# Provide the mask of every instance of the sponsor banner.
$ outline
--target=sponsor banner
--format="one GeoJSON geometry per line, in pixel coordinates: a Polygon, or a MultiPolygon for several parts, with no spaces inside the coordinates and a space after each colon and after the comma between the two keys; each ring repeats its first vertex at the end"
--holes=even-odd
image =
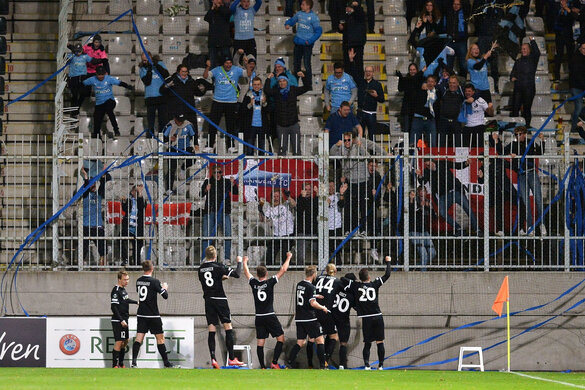
{"type": "MultiPolygon", "coordinates": [[[[47,319],[46,342],[47,347],[46,362],[46,367],[94,367],[103,368],[112,366],[112,353],[115,342],[110,318],[100,317],[55,317],[47,319]]],[[[162,317],[166,348],[169,353],[169,361],[184,368],[194,368],[194,317],[162,317]]],[[[145,337],[139,354],[137,363],[140,368],[163,368],[163,363],[157,348],[155,336],[149,333],[145,337]]],[[[130,337],[125,356],[125,366],[130,367],[132,353],[132,346],[136,332],[136,317],[130,317],[129,326],[130,337]]]]}
{"type": "Polygon", "coordinates": [[[46,329],[46,318],[5,318],[0,318],[0,367],[45,367],[46,363],[46,341],[45,337],[46,329]]]}

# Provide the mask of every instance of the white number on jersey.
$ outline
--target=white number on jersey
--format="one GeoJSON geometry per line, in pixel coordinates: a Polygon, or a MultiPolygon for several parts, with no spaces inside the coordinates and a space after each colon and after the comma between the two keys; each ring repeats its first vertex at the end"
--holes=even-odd
{"type": "Polygon", "coordinates": [[[146,300],[147,294],[148,291],[147,286],[139,286],[138,290],[139,298],[139,299],[141,302],[146,300]]]}
{"type": "Polygon", "coordinates": [[[376,292],[374,288],[370,287],[366,287],[364,288],[360,288],[358,289],[362,294],[359,299],[359,301],[363,302],[370,301],[374,301],[376,298],[376,292]]]}
{"type": "Polygon", "coordinates": [[[333,287],[334,279],[332,278],[328,278],[326,283],[323,281],[327,278],[320,278],[322,279],[319,279],[316,285],[316,289],[321,293],[323,289],[327,289],[328,294],[331,294],[333,287]]]}
{"type": "Polygon", "coordinates": [[[342,298],[338,295],[336,295],[336,297],[335,301],[333,305],[333,308],[337,308],[338,312],[344,313],[348,311],[349,307],[349,300],[346,298],[342,298]]]}
{"type": "Polygon", "coordinates": [[[304,302],[304,291],[302,290],[297,290],[297,305],[299,306],[303,306],[304,302]]]}
{"type": "Polygon", "coordinates": [[[259,301],[264,302],[267,298],[267,294],[266,292],[262,290],[258,290],[257,292],[257,296],[259,301]]]}
{"type": "Polygon", "coordinates": [[[207,272],[205,272],[204,275],[205,282],[208,287],[212,287],[214,285],[214,281],[212,277],[212,273],[209,271],[207,272]]]}

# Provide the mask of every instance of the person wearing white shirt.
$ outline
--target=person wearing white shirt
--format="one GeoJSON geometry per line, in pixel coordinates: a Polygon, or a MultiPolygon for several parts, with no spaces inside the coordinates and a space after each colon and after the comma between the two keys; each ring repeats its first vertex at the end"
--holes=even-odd
{"type": "Polygon", "coordinates": [[[272,220],[273,228],[274,240],[267,240],[265,261],[267,265],[274,265],[274,258],[280,251],[281,257],[281,264],[286,260],[286,255],[293,243],[289,238],[294,235],[294,220],[292,210],[296,205],[296,201],[291,197],[289,192],[287,191],[288,200],[283,202],[284,195],[279,190],[272,191],[272,200],[271,204],[265,204],[261,198],[260,206],[262,213],[267,220],[272,220]]]}
{"type": "Polygon", "coordinates": [[[475,87],[471,84],[467,84],[464,90],[465,100],[462,105],[461,114],[462,118],[466,122],[462,132],[463,134],[462,146],[467,147],[481,147],[483,144],[483,136],[485,129],[485,114],[490,116],[493,115],[493,103],[488,103],[482,98],[475,95],[476,93],[475,87]]]}

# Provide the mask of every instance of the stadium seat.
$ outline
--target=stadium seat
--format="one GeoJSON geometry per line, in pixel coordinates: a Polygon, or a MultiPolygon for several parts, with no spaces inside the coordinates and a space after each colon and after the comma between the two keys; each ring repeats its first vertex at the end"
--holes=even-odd
{"type": "Polygon", "coordinates": [[[398,35],[407,35],[407,27],[406,18],[399,16],[393,16],[384,18],[384,34],[393,36],[398,35]]]}
{"type": "Polygon", "coordinates": [[[198,54],[207,54],[208,52],[208,40],[207,36],[193,36],[189,37],[189,50],[188,48],[189,53],[198,54]]]}
{"type": "Polygon", "coordinates": [[[532,110],[531,110],[533,115],[541,115],[548,116],[552,112],[553,108],[553,103],[551,95],[536,95],[533,101],[532,110]]]}
{"type": "Polygon", "coordinates": [[[162,46],[162,54],[185,54],[187,50],[187,37],[178,35],[176,36],[164,36],[162,46]]]}
{"type": "Polygon", "coordinates": [[[284,13],[285,5],[285,0],[272,0],[268,2],[268,14],[271,15],[281,15],[284,13]]]}
{"type": "MultiPolygon", "coordinates": [[[[280,35],[292,35],[292,29],[286,29],[284,24],[288,18],[281,16],[271,16],[269,23],[269,32],[272,38],[276,37],[280,35]]],[[[273,13],[270,14],[274,15],[273,13]]]]}
{"type": "Polygon", "coordinates": [[[402,104],[402,100],[403,100],[401,96],[389,96],[388,101],[388,106],[389,114],[392,115],[398,115],[401,110],[402,104]]]}
{"type": "Polygon", "coordinates": [[[187,30],[187,25],[186,16],[178,16],[174,17],[165,16],[163,19],[163,35],[182,35],[186,34],[187,30]]]}
{"type": "MultiPolygon", "coordinates": [[[[160,44],[158,36],[145,36],[141,34],[142,41],[147,51],[149,51],[154,55],[159,53],[160,51],[160,44]]],[[[138,40],[136,42],[136,51],[137,55],[142,53],[142,48],[138,40]]]]}
{"type": "Polygon", "coordinates": [[[270,42],[270,53],[274,55],[274,54],[279,55],[292,55],[294,50],[293,36],[276,36],[272,35],[270,42]]]}
{"type": "Polygon", "coordinates": [[[79,116],[79,132],[85,135],[89,135],[92,133],[93,129],[93,122],[91,117],[83,116],[79,116]]]}
{"type": "Polygon", "coordinates": [[[505,75],[509,75],[511,72],[515,62],[510,56],[506,55],[500,55],[502,56],[498,56],[498,69],[500,74],[505,75]]]}
{"type": "Polygon", "coordinates": [[[386,53],[392,53],[392,55],[400,56],[404,56],[408,55],[408,51],[409,49],[407,40],[407,36],[393,36],[385,38],[385,47],[386,53]]]}
{"type": "Polygon", "coordinates": [[[318,117],[306,116],[300,116],[300,126],[301,134],[312,135],[319,135],[323,130],[323,124],[322,119],[318,117]]]}
{"type": "Polygon", "coordinates": [[[116,102],[116,106],[114,110],[115,114],[120,115],[130,115],[131,113],[131,103],[129,98],[125,96],[117,96],[119,97],[115,97],[116,102]]]}
{"type": "Polygon", "coordinates": [[[318,155],[319,151],[319,139],[317,135],[307,134],[301,134],[301,151],[302,155],[314,155],[312,156],[318,155]]]}
{"type": "Polygon", "coordinates": [[[399,79],[397,76],[388,76],[387,87],[387,91],[388,95],[395,95],[399,93],[398,89],[398,85],[399,79]]]}
{"type": "Polygon", "coordinates": [[[182,60],[183,56],[179,55],[165,55],[163,59],[165,65],[169,71],[170,75],[171,74],[175,73],[177,66],[182,63],[182,60]]]}
{"type": "Polygon", "coordinates": [[[201,36],[207,36],[209,29],[207,22],[205,22],[203,17],[201,16],[191,16],[189,19],[189,35],[194,36],[192,35],[201,36]]]}
{"type": "Polygon", "coordinates": [[[109,14],[115,16],[116,16],[132,8],[132,0],[110,0],[109,3],[109,14]]]}
{"type": "Polygon", "coordinates": [[[549,95],[551,92],[551,84],[548,75],[543,77],[543,76],[535,75],[536,94],[540,94],[549,95]]]}
{"type": "Polygon", "coordinates": [[[203,168],[203,163],[202,159],[197,159],[191,167],[189,167],[188,172],[188,177],[192,180],[203,180],[208,177],[208,170],[207,168],[203,168]]]}
{"type": "Polygon", "coordinates": [[[83,156],[101,156],[103,153],[103,145],[101,139],[97,138],[87,138],[83,137],[83,156]]]}
{"type": "MultiPolygon", "coordinates": [[[[167,10],[171,7],[175,6],[179,6],[186,7],[186,0],[162,0],[162,10],[165,15],[168,15],[168,11],[167,10]]],[[[181,11],[177,14],[180,15],[185,15],[187,11],[181,11]]]]}
{"type": "Polygon", "coordinates": [[[161,5],[160,0],[136,0],[136,15],[160,15],[160,7],[161,5]]]}
{"type": "Polygon", "coordinates": [[[408,67],[411,62],[409,56],[398,56],[386,54],[386,69],[385,71],[388,76],[395,74],[395,71],[398,70],[404,74],[408,74],[408,67]]]}
{"type": "Polygon", "coordinates": [[[110,156],[125,156],[130,155],[131,150],[125,150],[130,144],[130,139],[127,137],[118,137],[113,140],[107,140],[105,147],[105,155],[110,156]]]}
{"type": "Polygon", "coordinates": [[[108,47],[107,51],[109,55],[118,54],[127,54],[131,53],[132,49],[132,36],[129,34],[121,34],[113,36],[109,40],[108,47]]]}
{"type": "Polygon", "coordinates": [[[535,33],[540,35],[544,35],[545,29],[544,22],[542,18],[540,17],[531,16],[527,16],[525,20],[526,24],[527,31],[531,31],[535,33]]]}
{"type": "Polygon", "coordinates": [[[263,17],[256,16],[254,19],[254,24],[255,34],[262,33],[262,34],[265,33],[267,28],[266,19],[263,17]]]}
{"type": "Polygon", "coordinates": [[[134,114],[137,116],[146,116],[147,114],[145,99],[143,96],[135,96],[134,101],[134,114]]]}
{"type": "Polygon", "coordinates": [[[488,76],[489,89],[490,89],[491,94],[495,94],[495,82],[493,78],[494,77],[488,76]]]}
{"type": "Polygon", "coordinates": [[[139,138],[134,145],[133,151],[135,155],[142,155],[140,156],[146,155],[150,153],[156,153],[158,150],[158,144],[157,140],[150,138],[139,138]]]}
{"type": "Polygon", "coordinates": [[[512,94],[514,85],[513,84],[508,78],[500,77],[498,83],[498,87],[500,95],[510,95],[512,94]]]}
{"type": "Polygon", "coordinates": [[[158,35],[160,32],[160,24],[159,17],[155,16],[137,16],[135,19],[136,25],[141,36],[146,35],[158,35]]]}
{"type": "MultiPolygon", "coordinates": [[[[192,199],[201,199],[201,189],[204,181],[207,176],[204,177],[191,180],[188,185],[189,187],[189,197],[192,199]]],[[[207,169],[204,169],[206,170],[202,171],[207,173],[207,169]]]]}
{"type": "Polygon", "coordinates": [[[267,54],[267,46],[266,39],[257,39],[256,41],[256,45],[257,53],[260,54],[267,54]]]}
{"type": "MultiPolygon", "coordinates": [[[[545,122],[547,120],[548,116],[533,116],[531,119],[531,127],[536,129],[540,129],[545,122]]],[[[547,129],[555,129],[555,124],[554,120],[552,120],[548,122],[544,128],[547,129]]]]}
{"type": "Polygon", "coordinates": [[[134,128],[134,135],[137,136],[142,133],[147,126],[146,118],[144,117],[137,117],[139,116],[135,117],[134,128]]]}
{"type": "MultiPolygon", "coordinates": [[[[119,128],[119,129],[121,136],[125,137],[129,137],[132,133],[133,127],[132,121],[133,117],[131,116],[117,116],[117,121],[119,128]]],[[[109,120],[106,122],[106,126],[108,130],[108,131],[113,132],[113,129],[109,120]]]]}
{"type": "Polygon", "coordinates": [[[310,116],[315,115],[322,115],[323,111],[323,102],[320,96],[303,95],[299,97],[299,111],[300,115],[310,116]]]}
{"type": "Polygon", "coordinates": [[[119,76],[130,75],[132,72],[132,63],[130,55],[118,55],[116,56],[109,56],[109,60],[111,75],[115,76],[119,76]]]}
{"type": "Polygon", "coordinates": [[[207,13],[209,5],[209,1],[207,0],[190,0],[189,3],[189,14],[192,15],[204,15],[207,13]]]}
{"type": "Polygon", "coordinates": [[[548,64],[548,60],[546,56],[545,55],[541,55],[539,58],[538,64],[537,67],[537,73],[540,74],[538,73],[548,74],[548,68],[549,70],[548,64]]]}
{"type": "Polygon", "coordinates": [[[382,11],[385,16],[403,16],[406,12],[405,7],[404,0],[385,0],[382,7],[382,11]]]}

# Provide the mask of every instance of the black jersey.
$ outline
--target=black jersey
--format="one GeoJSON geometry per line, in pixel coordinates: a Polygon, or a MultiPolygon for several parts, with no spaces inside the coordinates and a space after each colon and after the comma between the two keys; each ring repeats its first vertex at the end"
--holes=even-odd
{"type": "Polygon", "coordinates": [[[309,321],[316,320],[316,316],[314,310],[309,302],[316,299],[316,290],[315,286],[311,283],[305,280],[303,280],[297,284],[296,291],[296,312],[295,321],[309,321]]]}
{"type": "Polygon", "coordinates": [[[340,289],[335,296],[334,302],[331,311],[334,317],[341,319],[345,321],[349,321],[350,311],[351,308],[354,307],[354,296],[351,289],[340,289]]]}
{"type": "Polygon", "coordinates": [[[144,275],[137,279],[136,284],[137,290],[139,297],[139,304],[137,314],[138,317],[155,318],[160,316],[157,303],[157,294],[161,294],[164,299],[168,299],[168,292],[162,288],[161,282],[157,279],[148,275],[144,275]]]}
{"type": "Polygon", "coordinates": [[[117,322],[125,321],[127,322],[129,318],[129,303],[137,304],[138,302],[129,298],[128,294],[125,288],[120,286],[116,285],[113,289],[111,293],[111,309],[113,314],[111,320],[117,322]]]}
{"type": "Polygon", "coordinates": [[[241,268],[241,263],[238,263],[237,269],[235,270],[215,261],[206,261],[201,264],[198,273],[204,294],[204,298],[226,299],[226,295],[223,286],[222,280],[223,276],[229,276],[239,278],[239,271],[241,268]]]}
{"type": "Polygon", "coordinates": [[[330,310],[331,310],[335,301],[335,297],[338,291],[344,287],[341,281],[333,276],[323,275],[317,277],[316,288],[317,293],[323,296],[323,299],[318,299],[319,303],[325,306],[330,310]]]}
{"type": "Polygon", "coordinates": [[[345,291],[349,291],[354,297],[355,308],[357,312],[358,317],[368,317],[381,315],[381,312],[378,301],[378,290],[390,276],[391,270],[391,266],[390,262],[386,262],[386,270],[384,275],[375,279],[374,281],[369,282],[351,281],[345,289],[345,291]]]}
{"type": "Polygon", "coordinates": [[[253,291],[255,307],[255,312],[257,316],[261,316],[274,314],[273,301],[274,303],[274,287],[278,282],[278,277],[275,275],[266,280],[260,281],[254,277],[250,278],[249,283],[253,291]]]}

